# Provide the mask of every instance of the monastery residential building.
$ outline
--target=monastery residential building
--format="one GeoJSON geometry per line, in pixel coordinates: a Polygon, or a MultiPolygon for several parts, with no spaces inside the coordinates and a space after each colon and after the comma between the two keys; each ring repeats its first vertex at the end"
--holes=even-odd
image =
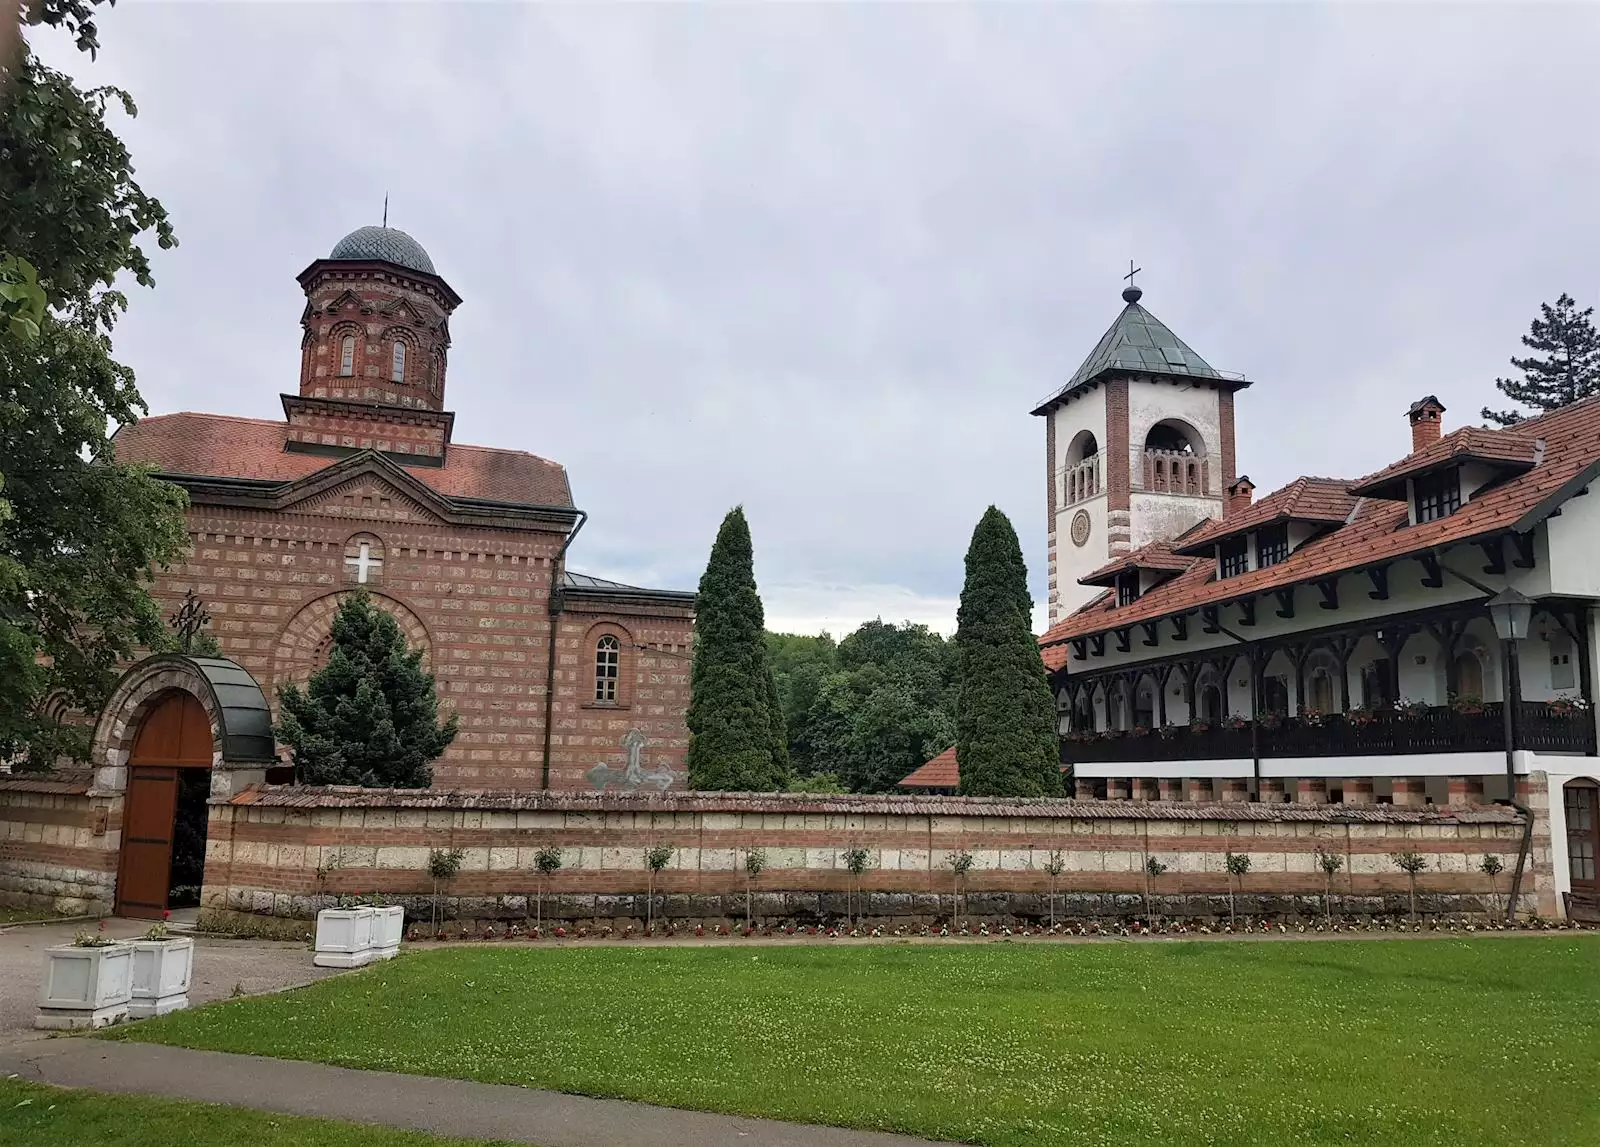
{"type": "MultiPolygon", "coordinates": [[[[1591,399],[1499,431],[1466,426],[1444,433],[1445,405],[1432,394],[1413,403],[1393,430],[1411,449],[1394,463],[1366,477],[1303,477],[1262,498],[1237,470],[1233,404],[1249,381],[1214,369],[1145,308],[1131,286],[1121,313],[1068,383],[1033,411],[1045,421],[1050,628],[1039,640],[1061,710],[1062,762],[1080,798],[1457,805],[1519,796],[1547,817],[1556,891],[1578,912],[1599,910],[1600,794],[1593,679],[1600,594],[1600,498],[1586,496],[1600,475],[1600,399],[1591,399]],[[1503,649],[1494,614],[1517,635],[1503,649]]],[[[953,788],[959,781],[953,753],[940,756],[902,783],[908,788],[953,788]]]]}
{"type": "Polygon", "coordinates": [[[584,522],[562,466],[531,453],[457,443],[446,401],[451,315],[462,301],[418,242],[395,228],[363,226],[301,272],[300,375],[278,421],[189,412],[146,418],[116,434],[117,459],[150,464],[189,493],[190,555],[158,578],[154,590],[170,615],[192,590],[203,602],[224,655],[252,676],[270,707],[284,682],[303,682],[326,656],[331,621],[343,597],[360,587],[395,618],[438,682],[443,706],[460,713],[460,733],[433,770],[437,787],[517,789],[665,788],[682,786],[694,594],[638,588],[569,571],[567,554],[584,522]]]}

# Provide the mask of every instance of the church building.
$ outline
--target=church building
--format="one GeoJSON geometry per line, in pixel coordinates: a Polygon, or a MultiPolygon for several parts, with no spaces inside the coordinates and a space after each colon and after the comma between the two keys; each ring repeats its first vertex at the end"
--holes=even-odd
{"type": "MultiPolygon", "coordinates": [[[[327,655],[332,620],[344,596],[361,589],[394,618],[437,682],[443,710],[460,714],[460,734],[433,769],[436,787],[494,789],[660,790],[683,787],[694,594],[626,585],[572,571],[567,559],[585,521],[562,465],[532,453],[457,443],[446,399],[451,315],[462,301],[418,242],[387,226],[354,230],[298,276],[304,299],[298,385],[282,398],[282,421],[188,412],[149,417],[121,430],[113,440],[118,461],[148,464],[189,494],[187,560],[159,574],[153,590],[170,616],[192,592],[208,612],[223,654],[252,675],[275,713],[275,693],[287,682],[304,682],[327,655]]],[[[280,765],[267,778],[287,779],[280,765]]]]}

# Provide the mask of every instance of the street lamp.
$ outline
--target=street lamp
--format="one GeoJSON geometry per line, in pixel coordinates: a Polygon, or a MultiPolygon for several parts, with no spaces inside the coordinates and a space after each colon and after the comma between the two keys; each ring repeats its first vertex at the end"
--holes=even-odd
{"type": "Polygon", "coordinates": [[[1503,723],[1508,804],[1522,814],[1524,821],[1524,838],[1507,903],[1507,920],[1514,919],[1515,906],[1532,827],[1532,813],[1517,802],[1514,757],[1517,711],[1520,707],[1521,689],[1516,643],[1528,637],[1533,606],[1533,600],[1509,586],[1488,601],[1487,606],[1500,642],[1502,654],[1503,723]]]}
{"type": "Polygon", "coordinates": [[[1501,647],[1504,743],[1508,801],[1515,803],[1516,797],[1514,755],[1517,710],[1521,697],[1520,677],[1516,642],[1525,639],[1529,633],[1533,604],[1532,600],[1514,588],[1508,587],[1490,599],[1487,604],[1501,647]]]}

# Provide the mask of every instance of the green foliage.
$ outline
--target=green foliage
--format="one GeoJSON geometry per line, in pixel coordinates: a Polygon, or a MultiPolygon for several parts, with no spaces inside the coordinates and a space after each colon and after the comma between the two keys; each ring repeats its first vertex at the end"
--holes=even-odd
{"type": "Polygon", "coordinates": [[[1406,851],[1390,854],[1390,858],[1395,867],[1409,875],[1415,875],[1425,870],[1427,866],[1427,860],[1425,856],[1415,851],[1406,851]]]}
{"type": "Polygon", "coordinates": [[[1152,856],[1147,858],[1144,866],[1147,875],[1153,878],[1158,877],[1168,871],[1169,866],[1152,856]]]}
{"type": "Polygon", "coordinates": [[[835,773],[824,773],[798,775],[791,778],[786,787],[786,792],[819,795],[836,795],[848,793],[849,789],[835,773]]]}
{"type": "Polygon", "coordinates": [[[438,723],[438,702],[433,678],[421,668],[421,651],[408,650],[394,616],[375,607],[364,592],[355,592],[344,599],[332,625],[332,650],[326,664],[314,674],[303,692],[293,683],[280,690],[280,722],[276,735],[290,748],[301,779],[306,783],[410,788],[425,787],[431,782],[430,765],[457,735],[458,717],[453,713],[442,725],[438,723]]]}
{"type": "Polygon", "coordinates": [[[534,866],[541,876],[547,878],[559,871],[563,864],[563,850],[560,846],[548,845],[538,849],[535,855],[534,866]]]}
{"type": "MultiPolygon", "coordinates": [[[[1600,392],[1600,336],[1593,323],[1593,306],[1579,311],[1574,300],[1563,291],[1555,305],[1541,303],[1541,316],[1532,321],[1529,333],[1521,338],[1523,344],[1538,354],[1524,358],[1512,357],[1510,363],[1524,374],[1522,379],[1496,378],[1495,385],[1506,397],[1537,412],[1555,410],[1600,392]]],[[[1520,411],[1493,411],[1485,406],[1480,416],[1501,426],[1513,425],[1527,417],[1520,411]]]]}
{"type": "Polygon", "coordinates": [[[658,873],[666,867],[670,862],[675,850],[669,846],[658,844],[647,849],[645,856],[645,862],[649,872],[658,873]]]}
{"type": "Polygon", "coordinates": [[[844,851],[842,857],[847,871],[853,876],[859,879],[871,865],[871,855],[869,850],[860,846],[854,846],[844,851]]]}
{"type": "Polygon", "coordinates": [[[1062,792],[1056,707],[1031,626],[1032,603],[1028,594],[1026,569],[1015,531],[1006,516],[991,505],[977,525],[966,558],[966,575],[958,612],[956,740],[962,794],[1022,797],[1058,795],[1062,792]]]}
{"type": "Polygon", "coordinates": [[[430,848],[427,864],[428,871],[432,879],[439,882],[448,882],[458,874],[464,860],[464,850],[457,848],[446,850],[430,848]]]}
{"type": "Polygon", "coordinates": [[[1238,854],[1230,851],[1225,854],[1225,866],[1228,873],[1236,877],[1243,876],[1249,872],[1251,865],[1251,858],[1246,854],[1238,854]]]}
{"type": "Polygon", "coordinates": [[[690,702],[686,716],[690,737],[687,763],[691,787],[699,790],[776,791],[788,783],[786,735],[775,682],[767,667],[762,604],[754,580],[752,542],[742,506],[726,515],[714,544],[696,597],[696,632],[690,702]]]}
{"type": "Polygon", "coordinates": [[[967,874],[973,865],[974,861],[973,855],[967,849],[959,849],[951,854],[946,862],[952,870],[953,874],[959,879],[967,874]]]}
{"type": "Polygon", "coordinates": [[[1057,878],[1065,872],[1065,862],[1061,850],[1053,850],[1048,861],[1044,866],[1045,872],[1053,878],[1057,878]]]}
{"type": "Polygon", "coordinates": [[[1481,871],[1492,879],[1497,876],[1503,871],[1504,865],[1501,857],[1494,854],[1487,854],[1482,859],[1479,866],[1481,871]]]}
{"type": "Polygon", "coordinates": [[[1337,854],[1318,849],[1314,854],[1316,862],[1325,875],[1330,878],[1343,868],[1344,862],[1343,857],[1337,854]]]}
{"type": "MultiPolygon", "coordinates": [[[[130,370],[111,360],[109,334],[127,299],[111,287],[120,274],[150,286],[149,264],[138,240],[152,229],[163,248],[175,242],[163,208],[134,182],[130,155],[105,120],[106,107],[116,103],[132,116],[133,102],[115,88],[81,90],[64,74],[44,66],[25,42],[12,57],[0,60],[0,88],[7,104],[0,120],[0,402],[0,758],[17,755],[25,768],[48,768],[58,756],[87,757],[89,729],[60,722],[62,708],[94,714],[105,700],[120,667],[140,647],[159,650],[169,646],[162,619],[144,584],[150,568],[175,561],[185,550],[184,495],[140,469],[113,464],[110,430],[134,421],[144,409],[130,370]]],[[[22,9],[25,23],[66,28],[86,51],[97,47],[91,4],[80,0],[41,0],[22,9]]]]}
{"type": "Polygon", "coordinates": [[[753,880],[764,870],[767,864],[767,854],[765,849],[760,847],[752,847],[744,849],[744,866],[748,877],[753,880]]]}

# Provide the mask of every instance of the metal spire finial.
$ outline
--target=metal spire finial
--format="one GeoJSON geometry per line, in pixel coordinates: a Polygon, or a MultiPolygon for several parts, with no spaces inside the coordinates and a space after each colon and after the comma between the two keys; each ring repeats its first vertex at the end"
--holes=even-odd
{"type": "Polygon", "coordinates": [[[1122,297],[1126,303],[1131,304],[1136,303],[1142,296],[1142,290],[1133,283],[1133,276],[1142,271],[1141,267],[1136,267],[1134,261],[1130,258],[1129,263],[1130,270],[1128,274],[1122,277],[1130,284],[1122,291],[1122,297]]]}
{"type": "Polygon", "coordinates": [[[387,229],[388,196],[386,192],[385,194],[382,220],[383,218],[382,226],[387,229]]]}

